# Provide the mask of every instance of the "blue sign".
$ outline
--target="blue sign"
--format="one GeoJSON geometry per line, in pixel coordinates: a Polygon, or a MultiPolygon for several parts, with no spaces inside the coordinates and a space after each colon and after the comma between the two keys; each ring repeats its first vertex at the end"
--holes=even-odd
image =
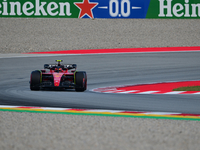
{"type": "MultiPolygon", "coordinates": [[[[146,16],[148,9],[150,1],[151,0],[90,0],[90,3],[98,4],[92,9],[94,16],[94,18],[146,18],[146,16]]],[[[92,18],[87,15],[86,15],[81,18],[92,18]]]]}

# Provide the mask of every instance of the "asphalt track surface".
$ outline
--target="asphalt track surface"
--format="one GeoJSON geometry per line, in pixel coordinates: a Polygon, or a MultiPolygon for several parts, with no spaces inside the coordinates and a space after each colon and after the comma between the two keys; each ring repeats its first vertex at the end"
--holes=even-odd
{"type": "Polygon", "coordinates": [[[39,55],[36,57],[25,57],[5,58],[1,58],[0,71],[1,72],[0,77],[1,80],[0,85],[0,105],[38,106],[53,107],[77,108],[98,109],[126,110],[141,111],[175,112],[198,114],[200,114],[200,95],[164,95],[160,94],[156,95],[118,94],[96,93],[89,91],[95,88],[110,86],[137,84],[178,81],[199,80],[200,72],[199,66],[200,60],[200,52],[172,52],[170,53],[148,53],[118,54],[96,55],[73,55],[51,56],[48,57],[39,55]],[[84,92],[76,92],[72,90],[62,91],[30,91],[29,86],[29,79],[31,71],[39,69],[43,69],[43,64],[48,63],[54,63],[55,59],[60,59],[64,60],[64,63],[77,63],[79,71],[86,71],[88,76],[88,90],[84,92]]]}
{"type": "MultiPolygon", "coordinates": [[[[50,150],[61,149],[68,149],[75,150],[79,149],[94,150],[138,149],[167,150],[171,149],[194,150],[199,150],[200,132],[199,121],[152,119],[117,117],[89,116],[53,114],[6,112],[0,111],[0,149],[18,149],[22,150],[33,149],[46,149],[50,150]]],[[[101,19],[55,19],[51,18],[47,19],[7,18],[1,18],[0,29],[0,49],[1,57],[19,56],[22,53],[30,52],[91,49],[123,48],[142,47],[166,47],[189,46],[199,46],[200,36],[199,19],[141,19],[121,19],[117,20],[101,19]]],[[[188,80],[199,80],[199,53],[190,53],[140,54],[111,55],[85,56],[71,56],[61,57],[67,62],[73,62],[78,64],[78,70],[85,70],[88,74],[88,85],[89,89],[111,85],[142,83],[188,80]],[[103,66],[98,65],[94,58],[103,66]],[[125,59],[129,58],[130,63],[125,59]],[[85,57],[90,58],[85,61],[85,57]]],[[[45,104],[45,99],[49,101],[45,105],[55,105],[56,101],[60,101],[60,97],[57,93],[65,93],[65,98],[62,104],[67,101],[84,103],[84,96],[88,94],[92,105],[107,102],[106,106],[110,106],[109,101],[113,101],[113,106],[116,106],[118,101],[123,102],[124,98],[120,95],[105,94],[108,99],[97,99],[100,94],[87,92],[83,93],[63,92],[48,92],[49,98],[42,94],[47,91],[42,91],[37,97],[29,91],[28,82],[31,71],[42,68],[44,63],[51,63],[60,57],[42,57],[38,58],[16,58],[0,59],[0,68],[1,72],[0,77],[0,82],[1,104],[21,104],[22,102],[27,105],[34,104],[45,104]],[[57,97],[51,103],[51,96],[57,97]],[[39,100],[35,99],[42,95],[39,100]],[[68,96],[74,99],[67,99],[68,96]],[[52,95],[56,93],[57,96],[52,95]],[[78,100],[79,97],[83,98],[78,100]]],[[[167,100],[172,110],[174,103],[183,101],[194,108],[199,104],[197,95],[132,95],[130,99],[126,98],[129,103],[134,101],[142,103],[141,100],[147,100],[149,106],[156,108],[156,103],[160,103],[167,100]],[[149,100],[157,102],[150,104],[149,100]]],[[[148,105],[143,103],[141,109],[148,105]]]]}

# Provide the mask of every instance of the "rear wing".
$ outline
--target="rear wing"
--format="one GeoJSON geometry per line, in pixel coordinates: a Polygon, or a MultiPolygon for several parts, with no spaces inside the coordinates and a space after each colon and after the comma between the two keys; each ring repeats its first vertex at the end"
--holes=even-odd
{"type": "Polygon", "coordinates": [[[64,68],[71,69],[76,69],[77,67],[77,65],[75,64],[67,64],[62,66],[64,66],[64,68]]]}
{"type": "Polygon", "coordinates": [[[44,69],[54,69],[58,67],[58,68],[67,69],[76,69],[77,67],[77,65],[75,64],[62,64],[59,66],[56,64],[44,64],[44,69]]]}

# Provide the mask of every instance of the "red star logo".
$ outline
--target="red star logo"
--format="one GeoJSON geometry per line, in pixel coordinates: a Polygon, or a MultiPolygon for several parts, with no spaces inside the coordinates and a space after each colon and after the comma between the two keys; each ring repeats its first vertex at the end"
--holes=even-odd
{"type": "Polygon", "coordinates": [[[92,8],[93,10],[95,6],[96,7],[97,4],[98,6],[98,3],[90,3],[89,0],[83,0],[82,4],[81,2],[79,2],[73,3],[80,9],[79,18],[81,18],[85,15],[87,15],[91,18],[95,18],[93,16],[92,8]]]}

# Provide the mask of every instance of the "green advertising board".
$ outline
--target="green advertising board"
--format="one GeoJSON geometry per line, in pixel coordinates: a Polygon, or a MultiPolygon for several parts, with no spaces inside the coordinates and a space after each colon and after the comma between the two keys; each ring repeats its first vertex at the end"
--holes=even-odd
{"type": "MultiPolygon", "coordinates": [[[[48,0],[2,0],[4,1],[1,0],[0,7],[0,17],[24,17],[28,18],[32,17],[37,18],[49,18],[53,17],[58,18],[77,18],[79,12],[79,8],[74,5],[72,0],[56,0],[52,1],[48,0]]],[[[75,0],[80,2],[82,1],[80,0],[75,0]]]]}
{"type": "Polygon", "coordinates": [[[200,17],[200,0],[151,0],[149,6],[148,12],[147,13],[146,18],[163,18],[168,19],[166,18],[173,19],[171,18],[177,19],[181,19],[179,18],[186,19],[188,18],[193,19],[199,19],[200,17]]]}
{"type": "Polygon", "coordinates": [[[200,19],[200,0],[0,0],[0,17],[36,18],[130,18],[147,18],[180,19],[200,19]]]}

